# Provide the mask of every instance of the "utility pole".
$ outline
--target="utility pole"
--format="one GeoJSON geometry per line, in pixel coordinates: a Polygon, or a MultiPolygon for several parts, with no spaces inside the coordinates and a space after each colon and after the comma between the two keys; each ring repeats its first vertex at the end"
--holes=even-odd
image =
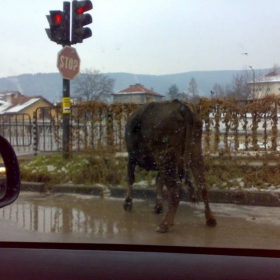
{"type": "Polygon", "coordinates": [[[255,101],[255,72],[252,66],[249,66],[249,69],[250,67],[253,72],[253,98],[255,101]]]}

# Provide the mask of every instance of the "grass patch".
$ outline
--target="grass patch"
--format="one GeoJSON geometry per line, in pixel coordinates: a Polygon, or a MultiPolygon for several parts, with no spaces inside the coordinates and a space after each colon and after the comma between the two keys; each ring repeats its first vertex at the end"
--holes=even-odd
{"type": "MultiPolygon", "coordinates": [[[[114,154],[106,153],[78,153],[73,155],[71,159],[67,160],[60,155],[36,156],[29,161],[25,161],[20,164],[22,181],[44,182],[48,185],[68,183],[90,185],[99,183],[110,186],[118,186],[126,187],[127,167],[126,159],[120,158],[116,158],[114,154]]],[[[241,189],[245,187],[257,187],[258,189],[265,188],[272,186],[280,187],[280,177],[279,166],[269,168],[266,164],[262,167],[240,166],[234,159],[227,155],[214,160],[209,156],[204,156],[206,173],[205,174],[207,185],[210,190],[214,186],[223,189],[229,189],[232,187],[241,189]]],[[[135,183],[143,182],[143,186],[154,187],[155,182],[156,172],[148,172],[140,168],[136,167],[135,174],[135,183]]]]}
{"type": "MultiPolygon", "coordinates": [[[[115,155],[103,153],[82,153],[78,154],[74,154],[71,159],[67,160],[60,155],[36,156],[29,161],[25,161],[20,164],[21,178],[24,181],[43,182],[48,185],[68,183],[90,185],[99,183],[109,185],[120,185],[126,187],[127,165],[126,159],[116,158],[115,155]]],[[[148,172],[137,167],[135,176],[136,182],[145,181],[150,186],[154,183],[154,179],[156,174],[155,172],[148,172]]]]}
{"type": "Polygon", "coordinates": [[[214,160],[209,156],[205,156],[206,180],[207,184],[212,187],[214,185],[222,189],[229,189],[233,187],[240,189],[245,188],[255,187],[259,189],[264,189],[270,186],[280,187],[280,179],[279,166],[275,166],[271,167],[264,164],[263,166],[259,167],[250,166],[249,163],[252,158],[248,158],[248,161],[246,165],[238,165],[239,160],[226,155],[214,160]]]}

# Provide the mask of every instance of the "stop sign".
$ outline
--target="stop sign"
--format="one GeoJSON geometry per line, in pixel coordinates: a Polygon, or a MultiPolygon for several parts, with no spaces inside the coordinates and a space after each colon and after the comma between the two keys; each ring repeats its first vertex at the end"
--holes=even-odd
{"type": "Polygon", "coordinates": [[[64,79],[72,80],[79,74],[80,68],[80,59],[77,52],[76,53],[76,49],[69,46],[65,46],[58,54],[57,61],[57,67],[59,71],[64,79]]]}

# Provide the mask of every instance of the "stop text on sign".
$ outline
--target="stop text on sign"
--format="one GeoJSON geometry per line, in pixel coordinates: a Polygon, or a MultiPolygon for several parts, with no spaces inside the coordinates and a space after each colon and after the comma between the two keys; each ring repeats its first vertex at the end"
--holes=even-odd
{"type": "Polygon", "coordinates": [[[69,46],[65,46],[58,54],[57,61],[57,67],[63,78],[66,79],[72,80],[79,74],[80,68],[80,59],[76,50],[76,49],[69,46]]]}
{"type": "Polygon", "coordinates": [[[68,69],[73,71],[77,71],[76,70],[79,66],[79,61],[76,59],[75,59],[65,56],[61,55],[63,56],[60,56],[60,63],[59,67],[62,68],[68,69]]]}

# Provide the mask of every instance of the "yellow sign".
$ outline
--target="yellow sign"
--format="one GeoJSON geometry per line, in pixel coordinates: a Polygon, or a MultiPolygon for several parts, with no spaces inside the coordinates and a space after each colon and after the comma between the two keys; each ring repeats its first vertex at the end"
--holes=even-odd
{"type": "Polygon", "coordinates": [[[62,106],[63,114],[70,114],[71,110],[71,102],[69,97],[64,97],[62,100],[62,106]]]}

